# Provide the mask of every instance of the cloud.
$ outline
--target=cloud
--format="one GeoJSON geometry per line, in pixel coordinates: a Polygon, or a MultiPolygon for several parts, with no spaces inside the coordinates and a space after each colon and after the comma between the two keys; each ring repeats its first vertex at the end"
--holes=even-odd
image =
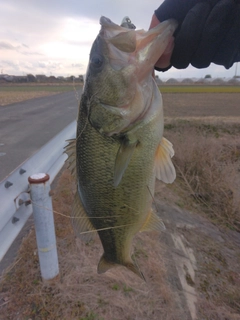
{"type": "Polygon", "coordinates": [[[1,67],[5,66],[18,67],[19,65],[19,63],[18,62],[14,62],[11,60],[2,60],[1,62],[0,60],[0,65],[1,67]]]}
{"type": "Polygon", "coordinates": [[[1,49],[5,50],[3,49],[8,50],[17,50],[18,47],[16,47],[9,43],[8,42],[0,41],[0,51],[1,49]]]}
{"type": "Polygon", "coordinates": [[[60,20],[63,16],[67,17],[80,18],[87,17],[96,21],[98,21],[101,15],[105,15],[115,22],[119,24],[124,16],[129,15],[133,22],[141,28],[145,25],[148,27],[151,17],[154,11],[163,1],[163,0],[140,1],[137,5],[134,1],[130,2],[127,0],[116,0],[111,2],[108,0],[101,0],[97,2],[94,0],[89,0],[84,2],[77,0],[47,0],[35,1],[23,0],[19,1],[13,0],[8,0],[7,2],[3,1],[2,7],[10,13],[18,12],[20,13],[20,17],[23,16],[25,11],[27,16],[31,19],[29,13],[34,13],[34,18],[40,14],[43,19],[50,17],[54,20],[60,20]]]}
{"type": "Polygon", "coordinates": [[[38,52],[32,51],[33,52],[29,51],[20,51],[21,54],[27,56],[44,56],[44,54],[38,52]]]}
{"type": "Polygon", "coordinates": [[[96,4],[96,0],[89,0],[84,3],[78,0],[47,0],[35,1],[23,0],[19,1],[13,0],[0,0],[1,23],[5,27],[0,29],[0,41],[1,59],[6,60],[21,61],[21,67],[14,69],[13,65],[10,69],[10,64],[4,63],[4,73],[25,72],[25,63],[28,62],[32,64],[32,73],[39,72],[39,70],[51,70],[48,72],[62,72],[66,74],[76,72],[77,74],[85,72],[88,62],[90,48],[100,29],[99,20],[101,15],[107,16],[117,23],[121,21],[123,16],[130,15],[135,24],[136,17],[142,22],[140,28],[146,20],[147,26],[153,11],[160,2],[156,0],[152,0],[150,6],[146,0],[143,1],[147,6],[144,11],[142,3],[138,4],[138,11],[135,4],[129,4],[127,0],[117,0],[112,3],[107,0],[101,0],[96,4]],[[49,61],[55,61],[55,64],[49,64],[49,61]]]}
{"type": "Polygon", "coordinates": [[[84,65],[79,63],[74,63],[70,65],[72,66],[70,67],[74,68],[78,68],[79,69],[84,67],[84,65]]]}
{"type": "MultiPolygon", "coordinates": [[[[77,0],[43,0],[39,1],[21,0],[0,0],[1,24],[5,28],[0,28],[0,42],[1,58],[0,65],[4,73],[15,74],[27,73],[31,68],[31,73],[35,74],[39,73],[50,72],[55,75],[77,75],[85,73],[88,62],[89,54],[92,44],[98,33],[100,28],[99,21],[101,15],[108,16],[114,23],[120,23],[123,17],[127,15],[131,18],[132,22],[139,28],[148,29],[152,15],[155,9],[161,4],[162,0],[142,0],[136,5],[135,1],[123,0],[117,0],[113,1],[105,0],[88,0],[84,2],[77,0]],[[11,64],[12,61],[16,62],[11,64]]],[[[172,68],[167,72],[158,74],[164,78],[176,77],[180,78],[193,77],[203,77],[207,74],[225,77],[229,77],[234,75],[235,66],[228,70],[212,64],[209,68],[200,70],[190,67],[184,70],[177,70],[172,68]]]]}
{"type": "Polygon", "coordinates": [[[43,68],[51,69],[62,68],[62,63],[59,61],[53,61],[50,60],[46,61],[39,61],[38,63],[38,67],[43,68]]]}
{"type": "Polygon", "coordinates": [[[88,47],[92,45],[93,41],[94,40],[81,40],[83,41],[79,40],[81,41],[74,40],[76,41],[72,40],[69,40],[65,41],[65,44],[72,45],[72,46],[76,46],[81,47],[79,46],[84,46],[88,47]]]}

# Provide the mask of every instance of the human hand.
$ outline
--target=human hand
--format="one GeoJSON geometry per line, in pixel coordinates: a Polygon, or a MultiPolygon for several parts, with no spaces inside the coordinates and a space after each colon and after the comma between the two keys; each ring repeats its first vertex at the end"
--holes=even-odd
{"type": "Polygon", "coordinates": [[[177,20],[180,26],[175,33],[175,38],[174,45],[168,47],[169,52],[162,56],[156,65],[156,69],[164,71],[173,66],[179,69],[185,68],[190,64],[197,68],[205,68],[209,66],[211,62],[224,66],[228,69],[232,66],[234,62],[240,61],[240,0],[165,0],[163,4],[155,11],[155,17],[153,16],[151,25],[152,27],[161,21],[173,18],[177,20]]]}
{"type": "MultiPolygon", "coordinates": [[[[170,64],[170,60],[174,46],[174,39],[172,36],[168,44],[168,45],[163,53],[159,59],[156,63],[155,67],[156,67],[164,71],[166,71],[163,69],[169,69],[170,64]]],[[[152,20],[149,29],[153,28],[159,24],[160,22],[157,18],[155,14],[154,14],[152,18],[152,20]]]]}

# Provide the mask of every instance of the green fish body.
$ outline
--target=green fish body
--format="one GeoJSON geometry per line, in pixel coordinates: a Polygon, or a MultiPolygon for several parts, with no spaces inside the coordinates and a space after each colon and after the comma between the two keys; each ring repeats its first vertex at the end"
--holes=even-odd
{"type": "Polygon", "coordinates": [[[123,265],[144,279],[141,272],[131,257],[131,244],[134,236],[138,231],[153,230],[163,230],[164,226],[161,220],[152,209],[155,181],[156,177],[170,184],[175,178],[175,170],[170,159],[174,153],[170,142],[163,138],[163,113],[161,96],[158,88],[151,74],[154,65],[157,60],[156,50],[164,50],[176,26],[175,21],[168,21],[147,32],[131,30],[116,25],[106,18],[102,17],[100,21],[102,27],[99,34],[92,47],[87,75],[78,113],[76,141],[70,143],[67,152],[76,166],[77,189],[72,212],[73,224],[76,234],[91,235],[94,230],[98,232],[104,252],[98,266],[98,272],[102,273],[117,265],[123,265]]]}

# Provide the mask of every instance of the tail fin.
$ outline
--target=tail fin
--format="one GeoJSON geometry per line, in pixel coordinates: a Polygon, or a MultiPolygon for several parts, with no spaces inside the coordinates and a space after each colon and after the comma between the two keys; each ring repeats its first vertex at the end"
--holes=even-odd
{"type": "Polygon", "coordinates": [[[146,281],[144,276],[135,262],[131,261],[120,264],[109,261],[106,257],[105,254],[103,254],[99,262],[98,267],[98,273],[100,274],[104,273],[108,270],[119,265],[123,265],[124,266],[133,272],[145,281],[146,281]]]}

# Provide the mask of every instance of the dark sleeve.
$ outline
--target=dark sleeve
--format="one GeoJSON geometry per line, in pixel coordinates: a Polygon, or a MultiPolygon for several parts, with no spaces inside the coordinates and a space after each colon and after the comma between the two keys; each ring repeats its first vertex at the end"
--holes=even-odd
{"type": "Polygon", "coordinates": [[[170,18],[174,18],[178,21],[179,25],[174,34],[175,40],[175,44],[171,59],[171,65],[165,69],[160,70],[165,71],[172,66],[179,69],[184,69],[190,64],[197,68],[207,68],[212,62],[224,66],[228,69],[236,62],[240,60],[240,0],[165,0],[159,8],[154,12],[160,22],[170,18]]]}
{"type": "Polygon", "coordinates": [[[171,18],[175,19],[181,24],[185,17],[188,11],[195,5],[200,1],[197,0],[165,0],[155,12],[155,14],[159,21],[163,21],[171,18]]]}

